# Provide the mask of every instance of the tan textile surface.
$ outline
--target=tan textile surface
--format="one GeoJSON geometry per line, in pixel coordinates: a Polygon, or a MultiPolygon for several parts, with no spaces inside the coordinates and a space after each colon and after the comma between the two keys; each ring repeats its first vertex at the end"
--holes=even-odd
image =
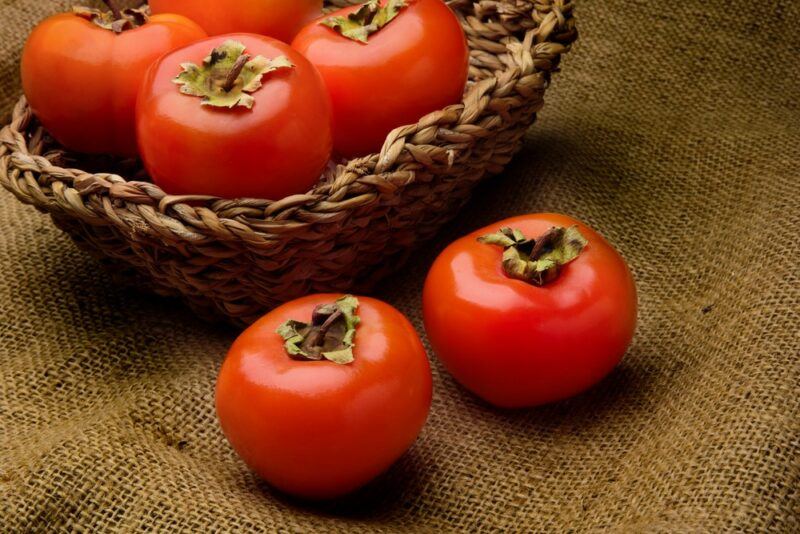
{"type": "MultiPolygon", "coordinates": [[[[337,503],[309,506],[277,495],[251,475],[224,441],[212,410],[215,375],[235,330],[198,321],[179,303],[119,288],[43,216],[1,192],[0,214],[0,531],[134,528],[200,531],[219,529],[382,531],[412,530],[469,531],[800,531],[800,114],[800,4],[787,0],[748,2],[584,0],[577,9],[581,39],[566,59],[523,151],[504,174],[485,183],[459,218],[380,294],[405,312],[422,332],[419,296],[425,272],[436,253],[456,236],[509,215],[543,210],[575,214],[605,234],[629,260],[639,283],[641,307],[639,333],[623,364],[602,384],[576,399],[540,409],[506,412],[490,409],[459,388],[433,359],[435,396],[429,422],[412,450],[369,488],[337,503]]],[[[0,0],[0,74],[4,114],[18,95],[17,61],[23,37],[35,21],[67,4],[59,1],[0,0]]]]}

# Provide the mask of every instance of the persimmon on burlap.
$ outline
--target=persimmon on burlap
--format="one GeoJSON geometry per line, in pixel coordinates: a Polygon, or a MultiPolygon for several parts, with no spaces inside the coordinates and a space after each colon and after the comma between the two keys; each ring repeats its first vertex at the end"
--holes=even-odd
{"type": "MultiPolygon", "coordinates": [[[[783,1],[715,3],[692,0],[682,3],[586,1],[578,7],[581,40],[566,59],[538,123],[507,170],[483,184],[463,212],[378,293],[407,313],[418,327],[421,283],[433,256],[452,238],[509,215],[542,210],[570,212],[604,233],[627,257],[639,281],[641,312],[639,333],[623,365],[595,389],[571,401],[531,411],[503,412],[488,408],[460,389],[433,360],[435,395],[430,421],[413,449],[368,489],[340,502],[309,507],[283,498],[259,483],[233,454],[218,429],[213,410],[214,376],[236,329],[200,322],[180,302],[140,294],[120,286],[44,217],[4,192],[0,197],[0,360],[0,522],[6,530],[105,529],[344,531],[434,530],[439,531],[798,531],[800,479],[800,297],[798,286],[800,215],[800,76],[799,5],[783,1]]],[[[17,65],[22,39],[35,21],[67,5],[60,1],[6,0],[0,3],[2,105],[6,113],[19,93],[17,65]]],[[[529,1],[505,2],[524,11],[529,1]]]]}

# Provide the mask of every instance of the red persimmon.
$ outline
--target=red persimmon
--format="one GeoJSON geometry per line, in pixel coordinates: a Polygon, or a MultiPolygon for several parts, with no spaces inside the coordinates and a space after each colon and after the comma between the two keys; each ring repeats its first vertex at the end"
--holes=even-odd
{"type": "Polygon", "coordinates": [[[67,149],[87,153],[108,153],[123,156],[134,156],[136,152],[134,109],[138,91],[147,69],[158,57],[174,49],[205,37],[205,33],[197,24],[182,16],[170,14],[147,16],[146,10],[125,10],[121,12],[115,7],[114,13],[77,7],[75,12],[55,15],[41,22],[31,33],[23,50],[21,72],[23,89],[33,112],[50,134],[67,149]]]}
{"type": "Polygon", "coordinates": [[[463,29],[454,13],[440,0],[372,0],[360,6],[347,7],[305,27],[291,44],[320,69],[330,93],[334,112],[334,135],[335,151],[347,157],[363,155],[380,150],[388,133],[396,127],[415,123],[424,115],[460,101],[466,84],[469,54],[463,29]]]}
{"type": "Polygon", "coordinates": [[[150,6],[154,13],[179,13],[194,20],[211,35],[248,32],[265,35],[289,42],[303,25],[322,14],[322,0],[237,0],[233,2],[225,0],[150,0],[150,6]]]}
{"type": "Polygon", "coordinates": [[[443,251],[431,268],[424,287],[423,303],[425,327],[434,351],[458,382],[488,402],[501,407],[526,407],[557,401],[580,393],[598,382],[619,363],[633,337],[637,315],[637,299],[634,280],[623,258],[601,235],[575,219],[558,214],[534,214],[508,219],[479,230],[456,241],[443,251]]]}
{"type": "Polygon", "coordinates": [[[257,474],[278,489],[297,496],[316,499],[331,498],[351,492],[383,472],[411,446],[423,426],[430,407],[432,388],[429,364],[419,337],[407,319],[392,306],[370,298],[321,294],[304,297],[277,308],[248,328],[233,344],[220,371],[216,392],[217,413],[223,430],[234,449],[257,474]]]}
{"type": "Polygon", "coordinates": [[[319,73],[304,57],[284,43],[271,38],[247,34],[233,34],[203,40],[164,56],[148,72],[137,103],[137,132],[141,157],[153,181],[170,194],[199,194],[230,198],[246,197],[278,200],[288,195],[306,192],[319,178],[330,157],[332,143],[330,102],[319,73]]]}

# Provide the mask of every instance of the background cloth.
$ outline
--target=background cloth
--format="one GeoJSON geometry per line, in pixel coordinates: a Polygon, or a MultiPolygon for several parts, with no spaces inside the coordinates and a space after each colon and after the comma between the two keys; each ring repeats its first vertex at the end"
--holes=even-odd
{"type": "MultiPolygon", "coordinates": [[[[417,443],[388,473],[355,495],[333,503],[309,506],[276,494],[247,470],[224,441],[212,408],[215,376],[236,330],[196,320],[181,303],[123,289],[38,213],[0,191],[0,523],[2,530],[111,529],[338,531],[684,531],[800,531],[800,253],[800,3],[789,0],[656,2],[647,0],[584,0],[576,11],[581,37],[555,77],[539,122],[506,172],[485,182],[459,217],[379,294],[407,314],[421,333],[420,294],[426,271],[436,254],[454,238],[510,215],[553,210],[578,216],[604,234],[629,260],[638,282],[641,309],[638,334],[622,365],[600,385],[575,399],[539,409],[504,412],[490,408],[460,388],[432,357],[435,393],[430,419],[417,443]]],[[[68,1],[0,0],[0,105],[6,114],[19,95],[18,62],[23,39],[36,20],[68,6],[68,1]]]]}

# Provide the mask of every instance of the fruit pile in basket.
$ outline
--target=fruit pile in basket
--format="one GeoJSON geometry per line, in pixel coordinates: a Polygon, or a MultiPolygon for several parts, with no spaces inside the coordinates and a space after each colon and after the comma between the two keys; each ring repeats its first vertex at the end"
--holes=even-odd
{"type": "Polygon", "coordinates": [[[322,1],[249,1],[240,3],[157,0],[148,8],[120,9],[115,0],[106,0],[109,10],[81,8],[46,19],[31,33],[24,50],[22,64],[23,89],[34,114],[60,145],[76,152],[140,157],[151,179],[169,194],[207,195],[225,198],[266,198],[276,200],[307,191],[317,182],[332,156],[336,159],[360,156],[379,150],[389,132],[428,113],[460,101],[467,80],[468,52],[465,36],[456,15],[440,0],[375,0],[322,15],[322,1]]]}
{"type": "MultiPolygon", "coordinates": [[[[377,153],[397,158],[389,133],[439,110],[445,110],[416,132],[418,144],[407,147],[413,160],[449,169],[460,154],[471,154],[470,140],[489,138],[496,129],[502,149],[481,162],[483,168],[467,177],[471,185],[488,169],[499,169],[518,145],[564,44],[541,45],[535,62],[530,52],[549,36],[529,20],[496,13],[509,27],[459,19],[443,0],[374,0],[322,13],[322,0],[152,0],[149,6],[122,9],[115,0],[106,0],[107,9],[80,8],[44,20],[30,35],[22,56],[22,85],[32,112],[51,137],[70,152],[140,158],[151,180],[167,194],[202,199],[267,199],[278,202],[309,192],[329,165],[377,153]],[[494,79],[486,76],[487,66],[503,67],[503,63],[483,53],[473,54],[473,71],[464,27],[496,37],[482,44],[504,56],[511,69],[494,79]],[[450,106],[462,102],[469,73],[478,89],[461,110],[450,106]],[[436,146],[423,144],[434,139],[447,143],[443,162],[436,146]],[[513,130],[512,108],[524,126],[513,130]],[[478,110],[492,109],[494,117],[482,119],[478,110]],[[449,119],[463,122],[438,131],[449,119]],[[529,104],[518,95],[539,97],[529,104]]],[[[309,498],[329,498],[352,491],[381,473],[413,443],[426,420],[432,397],[431,373],[423,345],[411,324],[394,308],[373,298],[329,293],[308,295],[272,310],[244,332],[234,344],[220,372],[216,399],[220,423],[231,444],[253,469],[280,490],[309,498]]],[[[619,363],[634,333],[637,307],[634,280],[620,255],[597,233],[575,219],[552,213],[511,218],[462,238],[446,249],[432,267],[423,294],[424,322],[433,349],[458,382],[489,403],[504,408],[529,407],[570,397],[596,384],[619,363]]],[[[562,3],[534,5],[564,25],[562,3]]],[[[208,252],[214,260],[240,254],[232,244],[224,253],[208,252]]],[[[204,260],[192,264],[192,277],[212,263],[204,260]]],[[[237,268],[240,279],[258,276],[237,268]]]]}

